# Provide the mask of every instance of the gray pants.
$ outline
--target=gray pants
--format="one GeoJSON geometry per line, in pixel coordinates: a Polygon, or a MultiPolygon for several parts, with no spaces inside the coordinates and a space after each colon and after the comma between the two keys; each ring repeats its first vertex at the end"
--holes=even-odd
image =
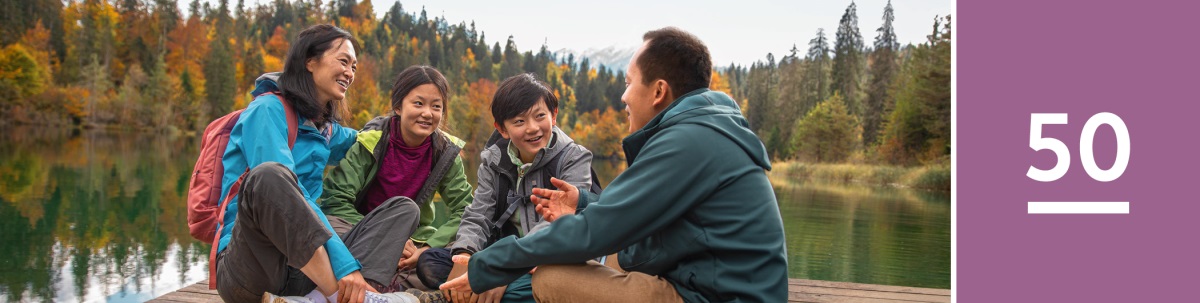
{"type": "MultiPolygon", "coordinates": [[[[230,242],[217,258],[217,290],[225,302],[258,302],[265,291],[281,295],[304,295],[316,288],[315,284],[299,270],[311,259],[317,248],[322,246],[333,235],[328,226],[309,205],[300,191],[295,174],[280,163],[268,162],[255,167],[245,178],[239,197],[238,212],[230,242]]],[[[368,282],[380,290],[394,283],[397,275],[397,265],[402,254],[404,242],[416,231],[420,212],[415,202],[408,198],[399,197],[387,200],[341,237],[353,255],[362,265],[361,273],[368,282]]]]}

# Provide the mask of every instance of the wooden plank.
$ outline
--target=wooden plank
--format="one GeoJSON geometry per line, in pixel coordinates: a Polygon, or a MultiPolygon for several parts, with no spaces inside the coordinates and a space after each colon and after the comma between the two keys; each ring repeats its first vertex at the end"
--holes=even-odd
{"type": "Polygon", "coordinates": [[[940,289],[899,286],[866,284],[846,282],[827,281],[800,279],[789,279],[789,289],[799,286],[815,286],[833,288],[837,288],[854,289],[887,292],[922,294],[941,296],[950,296],[950,289],[940,289]]]}
{"type": "Polygon", "coordinates": [[[911,301],[892,300],[872,298],[852,297],[818,294],[813,294],[797,292],[789,292],[788,302],[819,303],[911,303],[911,301]]]}
{"type": "MultiPolygon", "coordinates": [[[[788,279],[788,302],[842,303],[847,302],[877,303],[898,302],[902,303],[931,302],[950,302],[950,290],[926,288],[867,284],[799,279],[788,279]]],[[[216,290],[208,290],[209,281],[204,280],[151,300],[148,302],[166,303],[221,302],[216,290]]]]}
{"type": "Polygon", "coordinates": [[[789,293],[793,292],[817,295],[823,295],[878,299],[891,300],[909,302],[949,302],[949,297],[932,295],[890,292],[883,292],[857,289],[835,288],[831,288],[811,286],[802,286],[798,287],[789,287],[789,293]]]}

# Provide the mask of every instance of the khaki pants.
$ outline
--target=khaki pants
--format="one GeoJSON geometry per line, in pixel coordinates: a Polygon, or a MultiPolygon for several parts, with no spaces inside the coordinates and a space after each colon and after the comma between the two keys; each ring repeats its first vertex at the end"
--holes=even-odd
{"type": "Polygon", "coordinates": [[[532,281],[534,296],[537,302],[683,302],[672,284],[664,279],[638,272],[623,272],[594,261],[588,261],[587,264],[559,265],[542,265],[534,272],[532,281]]]}

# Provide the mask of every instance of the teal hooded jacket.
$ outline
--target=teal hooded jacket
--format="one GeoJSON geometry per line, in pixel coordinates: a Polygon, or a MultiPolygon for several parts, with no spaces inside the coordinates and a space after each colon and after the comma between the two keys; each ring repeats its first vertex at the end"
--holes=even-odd
{"type": "MultiPolygon", "coordinates": [[[[229,140],[222,162],[224,166],[221,201],[242,173],[265,162],[278,162],[293,171],[298,179],[298,186],[310,207],[333,235],[323,245],[327,250],[335,277],[339,280],[354,271],[361,269],[361,265],[352,255],[345,244],[336,235],[316,202],[322,193],[322,176],[327,165],[335,165],[343,158],[357,136],[357,131],[336,123],[326,123],[324,132],[319,130],[307,119],[300,116],[295,146],[288,150],[288,126],[283,106],[276,95],[266,93],[279,90],[277,83],[278,73],[268,73],[258,78],[252,95],[258,96],[247,107],[231,131],[229,140]]],[[[220,225],[219,252],[227,248],[236,222],[239,200],[236,196],[228,205],[225,211],[224,221],[220,225]]]]}
{"type": "Polygon", "coordinates": [[[537,265],[575,263],[620,251],[619,262],[623,269],[659,276],[669,281],[686,302],[785,302],[787,298],[787,263],[783,225],[773,189],[765,173],[771,167],[764,145],[750,129],[737,104],[724,93],[699,88],[679,98],[642,128],[622,140],[628,166],[597,198],[581,190],[579,199],[590,203],[583,213],[558,219],[544,230],[522,238],[508,237],[473,255],[468,268],[472,289],[484,290],[509,283],[537,265]]]}

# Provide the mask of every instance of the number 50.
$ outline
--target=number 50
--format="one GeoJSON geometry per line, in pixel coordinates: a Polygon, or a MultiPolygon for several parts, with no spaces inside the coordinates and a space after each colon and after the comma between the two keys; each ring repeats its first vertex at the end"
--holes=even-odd
{"type": "MultiPolygon", "coordinates": [[[[1088,175],[1097,181],[1108,182],[1116,179],[1122,175],[1128,164],[1130,151],[1130,139],[1128,130],[1122,119],[1117,115],[1107,112],[1102,112],[1094,115],[1085,123],[1080,138],[1079,146],[1081,162],[1088,175]],[[1117,146],[1116,160],[1111,168],[1107,170],[1102,170],[1097,166],[1093,153],[1093,144],[1095,133],[1101,124],[1106,124],[1114,129],[1117,146]]],[[[1030,147],[1035,151],[1048,149],[1057,155],[1057,164],[1049,170],[1041,170],[1031,165],[1027,172],[1027,176],[1035,181],[1048,182],[1055,181],[1065,175],[1070,165],[1070,154],[1066,145],[1058,139],[1047,137],[1041,137],[1042,125],[1049,124],[1067,124],[1067,113],[1032,113],[1031,117],[1030,136],[1030,147]]]]}

